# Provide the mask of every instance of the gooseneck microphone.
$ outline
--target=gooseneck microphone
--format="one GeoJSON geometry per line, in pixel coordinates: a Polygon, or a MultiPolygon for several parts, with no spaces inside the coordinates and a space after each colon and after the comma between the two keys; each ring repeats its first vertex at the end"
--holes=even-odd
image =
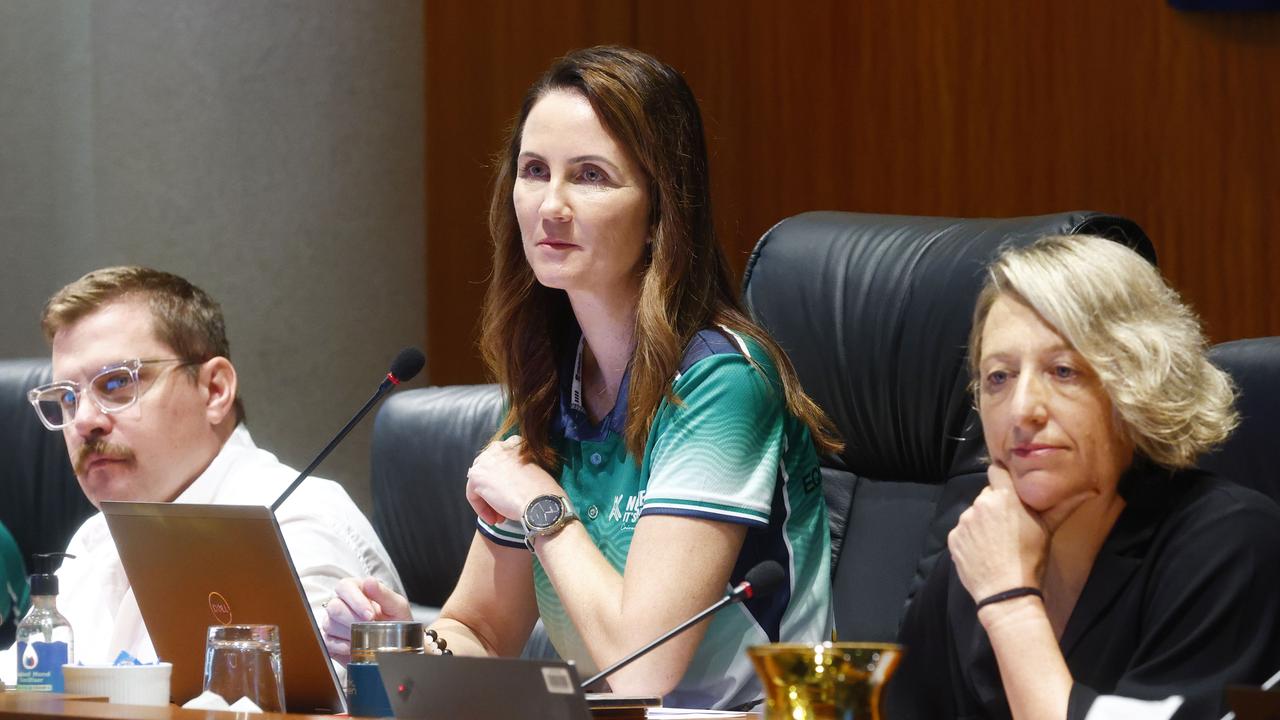
{"type": "Polygon", "coordinates": [[[291,494],[318,466],[380,399],[390,392],[394,387],[415,377],[425,364],[425,357],[421,350],[413,347],[407,347],[400,351],[392,362],[388,373],[373,395],[275,501],[270,508],[273,513],[291,494]]]}
{"type": "Polygon", "coordinates": [[[715,603],[654,640],[638,650],[626,656],[580,684],[583,689],[623,668],[710,615],[714,614],[726,606],[771,593],[785,580],[785,572],[780,564],[773,560],[767,560],[758,564],[746,573],[743,580],[721,599],[715,603]]]}

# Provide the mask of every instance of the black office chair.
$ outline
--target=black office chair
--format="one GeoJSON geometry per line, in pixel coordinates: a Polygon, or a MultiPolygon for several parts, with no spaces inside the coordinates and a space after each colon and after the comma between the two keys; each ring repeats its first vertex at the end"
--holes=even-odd
{"type": "Polygon", "coordinates": [[[1239,390],[1237,406],[1241,416],[1241,424],[1223,447],[1201,459],[1199,467],[1261,492],[1280,503],[1280,466],[1278,462],[1277,444],[1280,439],[1280,337],[1266,337],[1225,342],[1210,349],[1210,360],[1231,374],[1239,390]]]}
{"type": "Polygon", "coordinates": [[[371,479],[374,504],[373,524],[400,575],[410,601],[423,606],[441,607],[456,584],[475,530],[475,514],[465,498],[466,473],[476,455],[498,427],[502,405],[497,385],[475,385],[422,388],[389,397],[376,415],[371,452],[371,479]]]}
{"type": "Polygon", "coordinates": [[[0,359],[0,435],[4,440],[0,445],[0,520],[12,533],[28,564],[33,553],[64,551],[75,530],[96,510],[83,494],[73,472],[61,433],[48,431],[40,422],[26,398],[29,389],[50,381],[51,373],[49,359],[0,359]]]}

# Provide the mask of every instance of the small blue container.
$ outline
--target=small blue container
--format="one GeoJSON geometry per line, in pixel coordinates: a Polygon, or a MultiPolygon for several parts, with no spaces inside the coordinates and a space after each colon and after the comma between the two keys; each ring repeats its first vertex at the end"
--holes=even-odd
{"type": "Polygon", "coordinates": [[[352,662],[347,667],[347,685],[346,690],[349,715],[356,717],[392,717],[393,713],[389,700],[381,681],[379,666],[375,663],[360,663],[352,662]]]}

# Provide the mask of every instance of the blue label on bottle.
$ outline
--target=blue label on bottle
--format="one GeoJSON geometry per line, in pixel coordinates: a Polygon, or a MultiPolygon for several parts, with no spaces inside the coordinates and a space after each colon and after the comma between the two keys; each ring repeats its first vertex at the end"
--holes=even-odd
{"type": "Polygon", "coordinates": [[[68,662],[68,647],[66,642],[55,642],[49,643],[37,641],[29,644],[22,642],[17,642],[17,689],[23,691],[52,692],[60,693],[64,691],[62,667],[68,662]]]}

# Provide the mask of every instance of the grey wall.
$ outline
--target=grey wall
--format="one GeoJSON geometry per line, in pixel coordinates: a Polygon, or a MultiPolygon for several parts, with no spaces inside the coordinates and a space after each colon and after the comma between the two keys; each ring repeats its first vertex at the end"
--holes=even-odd
{"type": "MultiPolygon", "coordinates": [[[[183,275],[221,300],[255,440],[301,468],[375,388],[390,358],[404,345],[422,345],[425,323],[422,3],[418,0],[358,2],[339,0],[251,1],[173,0],[0,0],[0,357],[47,355],[38,325],[39,308],[53,291],[94,267],[128,263],[147,264],[183,275]]],[[[320,474],[339,480],[368,509],[368,419],[322,467],[320,474]]]]}

